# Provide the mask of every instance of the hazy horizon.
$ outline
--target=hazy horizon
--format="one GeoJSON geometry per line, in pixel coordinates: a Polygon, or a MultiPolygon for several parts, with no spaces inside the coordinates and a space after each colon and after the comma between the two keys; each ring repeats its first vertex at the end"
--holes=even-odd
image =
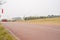
{"type": "Polygon", "coordinates": [[[4,15],[3,13],[2,18],[9,18],[18,17],[31,16],[41,16],[54,15],[60,15],[60,0],[7,0],[7,3],[2,6],[2,7],[4,10],[4,15]]]}

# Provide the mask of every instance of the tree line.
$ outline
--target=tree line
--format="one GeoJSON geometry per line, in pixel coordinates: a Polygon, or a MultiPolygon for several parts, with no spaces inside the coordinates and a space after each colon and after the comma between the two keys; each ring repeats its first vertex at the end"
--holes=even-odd
{"type": "Polygon", "coordinates": [[[38,19],[42,19],[49,18],[60,17],[60,15],[49,15],[47,16],[35,16],[25,17],[22,19],[27,20],[31,20],[38,19]]]}

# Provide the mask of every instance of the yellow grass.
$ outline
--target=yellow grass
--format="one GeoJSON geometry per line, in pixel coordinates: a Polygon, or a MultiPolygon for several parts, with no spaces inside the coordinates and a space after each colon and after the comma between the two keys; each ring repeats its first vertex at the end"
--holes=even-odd
{"type": "Polygon", "coordinates": [[[40,19],[33,20],[25,21],[31,23],[37,23],[35,24],[42,23],[51,23],[60,25],[60,17],[55,17],[57,18],[52,18],[40,19]]]}
{"type": "Polygon", "coordinates": [[[60,17],[54,17],[56,18],[52,18],[40,19],[31,20],[23,21],[25,20],[21,21],[16,21],[18,22],[22,22],[35,24],[42,24],[47,23],[51,23],[55,24],[60,25],[60,17]]]}
{"type": "Polygon", "coordinates": [[[16,40],[8,31],[4,29],[2,25],[0,23],[0,40],[16,40]]]}

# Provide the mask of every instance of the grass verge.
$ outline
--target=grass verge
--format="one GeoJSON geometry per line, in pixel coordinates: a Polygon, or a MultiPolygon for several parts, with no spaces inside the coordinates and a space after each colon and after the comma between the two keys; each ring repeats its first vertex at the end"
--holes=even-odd
{"type": "Polygon", "coordinates": [[[2,25],[0,23],[0,40],[16,40],[8,31],[4,29],[2,25]]]}

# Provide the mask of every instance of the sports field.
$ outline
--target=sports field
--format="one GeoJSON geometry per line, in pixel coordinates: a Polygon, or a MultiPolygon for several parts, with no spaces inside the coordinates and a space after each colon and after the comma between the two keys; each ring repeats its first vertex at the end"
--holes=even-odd
{"type": "MultiPolygon", "coordinates": [[[[29,20],[25,20],[14,22],[2,22],[2,24],[4,27],[5,28],[10,29],[7,31],[11,31],[19,40],[60,40],[60,18],[58,17],[54,18],[49,18],[43,19],[29,20]]],[[[11,40],[11,39],[10,38],[10,40],[11,40]]],[[[13,40],[13,39],[12,38],[12,40],[13,40]]]]}

